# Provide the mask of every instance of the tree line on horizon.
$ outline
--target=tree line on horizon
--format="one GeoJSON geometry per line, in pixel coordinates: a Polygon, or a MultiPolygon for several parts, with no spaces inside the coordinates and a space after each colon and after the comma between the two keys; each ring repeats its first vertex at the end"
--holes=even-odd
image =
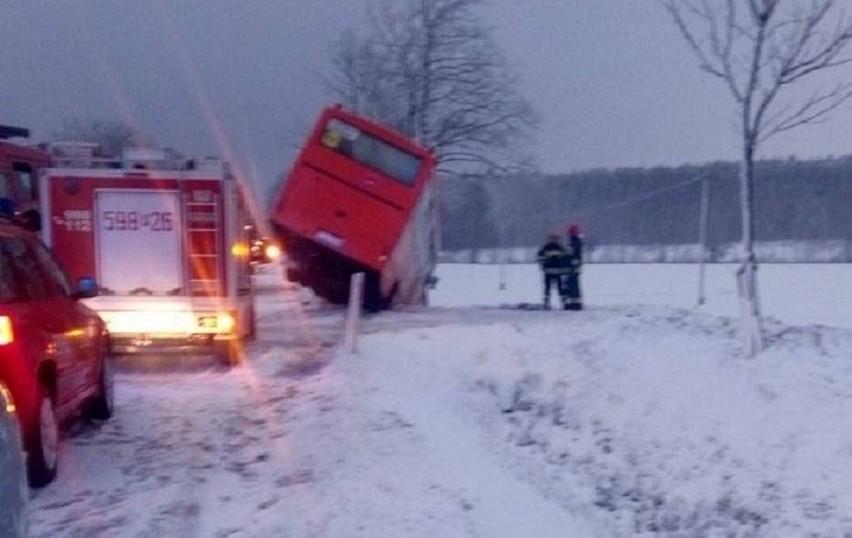
{"type": "MultiPolygon", "coordinates": [[[[707,244],[711,250],[739,241],[741,234],[740,192],[738,162],[714,162],[673,167],[598,169],[568,174],[519,174],[485,177],[440,177],[439,184],[442,218],[442,249],[446,251],[493,248],[530,247],[541,245],[549,231],[564,233],[568,223],[580,223],[588,245],[673,245],[698,243],[703,180],[708,182],[707,244]]],[[[755,163],[755,241],[852,239],[852,155],[842,157],[816,160],[768,160],[755,163]]]]}

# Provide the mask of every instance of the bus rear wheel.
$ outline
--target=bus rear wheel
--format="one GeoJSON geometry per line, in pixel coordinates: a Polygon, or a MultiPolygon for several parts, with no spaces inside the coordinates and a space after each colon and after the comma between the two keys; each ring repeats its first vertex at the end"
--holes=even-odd
{"type": "Polygon", "coordinates": [[[381,293],[379,275],[373,272],[365,274],[364,287],[363,306],[366,311],[373,313],[377,313],[386,307],[386,302],[381,293]]]}

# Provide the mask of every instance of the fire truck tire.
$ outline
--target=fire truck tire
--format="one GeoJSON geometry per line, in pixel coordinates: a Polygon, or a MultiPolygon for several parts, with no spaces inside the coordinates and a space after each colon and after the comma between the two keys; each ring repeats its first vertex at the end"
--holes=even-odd
{"type": "Polygon", "coordinates": [[[112,417],[114,406],[114,386],[111,361],[110,357],[105,357],[102,363],[101,374],[99,382],[99,389],[98,393],[90,403],[87,413],[87,418],[102,420],[106,420],[112,417]]]}
{"type": "Polygon", "coordinates": [[[288,282],[295,283],[304,284],[302,272],[291,268],[286,268],[286,279],[288,282]]]}
{"type": "Polygon", "coordinates": [[[243,354],[242,346],[237,341],[232,341],[230,342],[222,342],[217,344],[217,354],[225,365],[230,366],[237,366],[242,362],[243,354]]]}
{"type": "Polygon", "coordinates": [[[256,336],[256,312],[253,303],[248,310],[246,325],[246,333],[245,338],[248,340],[254,340],[256,336]]]}
{"type": "Polygon", "coordinates": [[[33,487],[42,487],[52,482],[56,475],[58,465],[59,425],[55,411],[55,401],[49,390],[43,385],[39,385],[37,403],[38,408],[33,410],[25,434],[25,443],[27,451],[27,465],[29,484],[33,487]]]}
{"type": "Polygon", "coordinates": [[[41,216],[39,211],[34,209],[29,209],[20,216],[20,220],[23,227],[27,230],[35,232],[41,231],[41,216]]]}

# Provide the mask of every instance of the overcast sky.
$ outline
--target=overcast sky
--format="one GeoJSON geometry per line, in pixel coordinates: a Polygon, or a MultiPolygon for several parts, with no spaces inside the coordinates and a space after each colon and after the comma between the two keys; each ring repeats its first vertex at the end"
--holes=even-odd
{"type": "MultiPolygon", "coordinates": [[[[366,0],[139,0],[131,2],[102,0],[0,0],[0,123],[30,127],[35,141],[46,139],[69,117],[90,117],[120,120],[136,126],[159,144],[197,155],[221,154],[235,161],[264,193],[288,168],[297,143],[321,107],[332,101],[320,77],[329,70],[329,47],[345,28],[361,28],[366,0]]],[[[523,92],[544,119],[538,141],[540,165],[547,172],[567,172],[597,167],[675,165],[738,157],[732,103],[722,84],[702,73],[657,1],[651,0],[490,0],[482,14],[508,59],[523,78],[523,92]]],[[[823,125],[786,134],[763,147],[763,157],[796,155],[803,158],[851,153],[847,127],[852,119],[852,104],[848,104],[823,125]]]]}

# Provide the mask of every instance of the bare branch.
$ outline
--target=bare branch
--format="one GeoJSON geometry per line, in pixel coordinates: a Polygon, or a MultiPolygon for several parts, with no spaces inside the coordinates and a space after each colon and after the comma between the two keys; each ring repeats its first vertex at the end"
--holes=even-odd
{"type": "Polygon", "coordinates": [[[838,0],[812,0],[805,6],[782,0],[749,0],[745,4],[738,0],[662,0],[664,6],[689,47],[698,57],[701,69],[724,81],[737,103],[743,136],[754,141],[763,141],[774,134],[789,130],[795,126],[814,123],[845,101],[842,83],[832,91],[814,94],[798,107],[783,106],[781,110],[772,111],[780,95],[786,88],[817,74],[852,63],[852,58],[844,53],[852,37],[852,21],[836,15],[838,0]],[[737,12],[738,7],[744,7],[744,13],[737,12]]]}
{"type": "Polygon", "coordinates": [[[852,96],[852,83],[845,83],[838,86],[828,92],[812,96],[794,111],[779,117],[772,123],[767,122],[760,139],[764,141],[774,135],[804,125],[812,125],[824,121],[829,113],[839,107],[852,96]]]}
{"type": "MultiPolygon", "coordinates": [[[[724,73],[711,62],[710,58],[697,40],[681,11],[682,8],[686,8],[705,19],[712,29],[714,26],[712,17],[708,19],[705,12],[698,9],[691,3],[677,4],[675,0],[664,0],[663,4],[669,13],[679,30],[682,36],[699,59],[700,68],[710,74],[724,79],[724,73]]],[[[711,42],[713,42],[715,34],[711,31],[711,42]]]]}
{"type": "Polygon", "coordinates": [[[103,156],[108,157],[118,157],[125,148],[147,145],[147,139],[138,129],[119,121],[93,118],[89,117],[65,118],[59,130],[52,132],[52,137],[59,140],[67,140],[91,142],[97,143],[103,156]]]}
{"type": "Polygon", "coordinates": [[[524,149],[538,119],[527,102],[518,93],[519,84],[491,39],[489,30],[476,15],[481,0],[382,0],[370,6],[370,26],[367,38],[355,43],[342,40],[333,52],[332,61],[338,72],[330,86],[347,105],[400,129],[435,149],[442,169],[449,168],[469,172],[473,166],[485,170],[514,168],[513,161],[526,163],[528,159],[524,149]],[[455,158],[460,152],[469,157],[463,159],[455,158]]]}

